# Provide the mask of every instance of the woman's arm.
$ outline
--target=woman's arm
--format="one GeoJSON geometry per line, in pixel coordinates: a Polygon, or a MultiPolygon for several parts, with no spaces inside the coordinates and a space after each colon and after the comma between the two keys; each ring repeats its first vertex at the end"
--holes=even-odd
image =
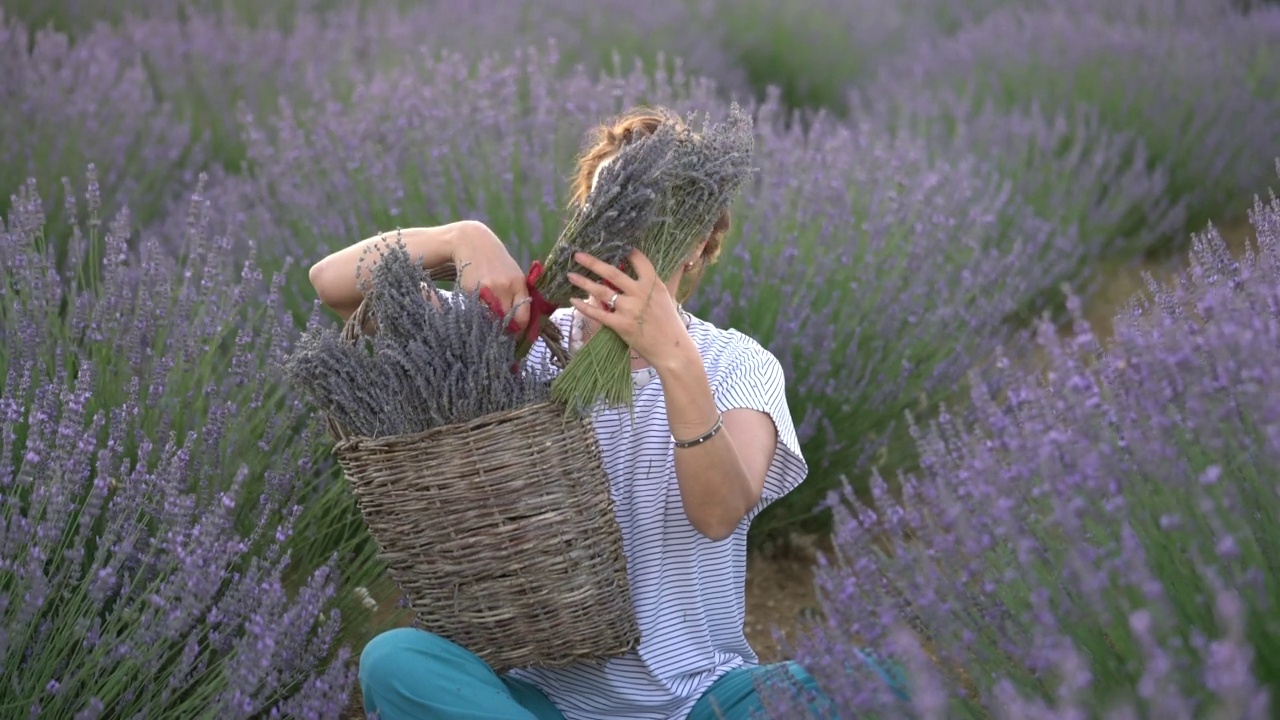
{"type": "MultiPolygon", "coordinates": [[[[761,497],[766,476],[777,448],[777,431],[769,415],[753,409],[739,408],[722,413],[723,427],[710,439],[695,446],[675,449],[675,469],[686,514],[696,529],[708,538],[716,541],[729,537],[761,497]]],[[[700,354],[690,339],[654,364],[662,383],[671,435],[677,440],[686,441],[698,438],[713,428],[720,416],[700,354]]]]}
{"type": "MultiPolygon", "coordinates": [[[[498,237],[483,223],[471,219],[438,226],[411,228],[399,231],[398,237],[411,257],[419,258],[425,268],[435,268],[452,262],[457,268],[457,284],[472,290],[487,286],[503,304],[504,313],[519,305],[515,319],[521,329],[528,323],[528,304],[522,302],[527,296],[525,277],[498,237]]],[[[355,312],[363,298],[357,280],[357,270],[367,251],[373,250],[364,262],[375,263],[378,257],[377,245],[397,242],[397,233],[385,233],[364,240],[327,256],[311,267],[309,278],[321,302],[332,309],[345,321],[355,312]]]]}
{"type": "Polygon", "coordinates": [[[693,527],[714,541],[729,537],[759,500],[778,445],[778,431],[770,415],[753,409],[737,408],[724,412],[722,420],[699,352],[679,314],[674,298],[644,254],[634,250],[629,257],[637,275],[634,279],[617,268],[580,252],[574,259],[620,290],[616,292],[577,273],[569,273],[570,281],[593,296],[598,304],[589,304],[578,298],[570,300],[579,313],[613,330],[656,369],[663,386],[671,435],[680,442],[699,438],[721,420],[724,425],[713,437],[692,447],[676,447],[675,467],[685,511],[693,527]],[[606,306],[616,299],[612,311],[606,306]]]}

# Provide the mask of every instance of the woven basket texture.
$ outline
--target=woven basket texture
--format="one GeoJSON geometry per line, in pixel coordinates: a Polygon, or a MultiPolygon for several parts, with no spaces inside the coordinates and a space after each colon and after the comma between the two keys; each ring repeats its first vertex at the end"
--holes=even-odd
{"type": "MultiPolygon", "coordinates": [[[[331,419],[328,426],[335,439],[334,452],[392,580],[399,585],[421,628],[449,639],[476,654],[497,672],[523,667],[561,667],[575,662],[601,660],[634,650],[639,640],[620,533],[598,444],[589,417],[569,412],[558,403],[546,402],[416,434],[375,438],[354,436],[331,419]]],[[[344,327],[344,337],[355,343],[372,320],[365,302],[344,327]]],[[[542,327],[547,344],[559,339],[549,322],[542,327]]]]}

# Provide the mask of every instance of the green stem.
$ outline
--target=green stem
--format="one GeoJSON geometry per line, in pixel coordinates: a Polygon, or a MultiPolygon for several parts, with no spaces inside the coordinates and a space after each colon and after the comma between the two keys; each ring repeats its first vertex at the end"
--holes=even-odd
{"type": "Polygon", "coordinates": [[[630,347],[610,328],[601,328],[600,332],[577,353],[572,358],[563,372],[556,377],[551,386],[552,399],[576,410],[586,410],[599,401],[610,407],[621,407],[630,405],[632,398],[632,383],[630,377],[630,347]]]}

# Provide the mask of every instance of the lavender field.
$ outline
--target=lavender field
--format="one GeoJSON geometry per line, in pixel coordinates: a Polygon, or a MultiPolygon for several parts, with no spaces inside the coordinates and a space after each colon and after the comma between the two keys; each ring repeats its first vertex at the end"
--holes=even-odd
{"type": "MultiPolygon", "coordinates": [[[[500,3],[292,0],[264,6],[244,0],[6,0],[0,11],[0,702],[0,718],[355,718],[355,661],[365,640],[405,620],[313,409],[282,381],[280,367],[304,329],[338,320],[319,307],[305,272],[323,254],[381,231],[471,218],[488,224],[524,264],[544,254],[561,230],[572,164],[587,128],[637,103],[726,116],[735,100],[755,117],[757,173],[734,207],[735,230],[688,309],[757,338],[782,361],[810,479],[754,521],[752,548],[774,550],[816,535],[826,549],[812,570],[819,612],[783,642],[850,718],[1271,718],[1280,714],[1280,199],[1280,3],[1245,0],[653,0],[510,0],[500,3]],[[1106,267],[1159,260],[1179,268],[1111,313],[1103,333],[1081,316],[1106,267]],[[858,659],[869,650],[902,667],[912,700],[899,700],[858,659]],[[1217,228],[1246,224],[1249,242],[1226,244],[1217,228]]],[[[772,718],[805,718],[802,700],[780,687],[767,691],[772,718]]]]}

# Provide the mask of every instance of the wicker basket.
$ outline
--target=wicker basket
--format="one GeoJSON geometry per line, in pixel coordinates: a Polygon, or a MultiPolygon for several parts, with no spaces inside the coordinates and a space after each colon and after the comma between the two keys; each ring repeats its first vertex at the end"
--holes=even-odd
{"type": "MultiPolygon", "coordinates": [[[[399,585],[423,629],[445,637],[476,654],[498,672],[521,667],[554,667],[617,656],[638,646],[639,634],[630,595],[620,533],[599,448],[589,418],[566,413],[562,405],[547,402],[417,434],[375,438],[353,436],[331,419],[328,425],[336,440],[334,451],[392,579],[399,585]]],[[[344,327],[345,338],[356,343],[370,318],[365,302],[344,327]]],[[[543,337],[554,326],[546,322],[543,337]]]]}

